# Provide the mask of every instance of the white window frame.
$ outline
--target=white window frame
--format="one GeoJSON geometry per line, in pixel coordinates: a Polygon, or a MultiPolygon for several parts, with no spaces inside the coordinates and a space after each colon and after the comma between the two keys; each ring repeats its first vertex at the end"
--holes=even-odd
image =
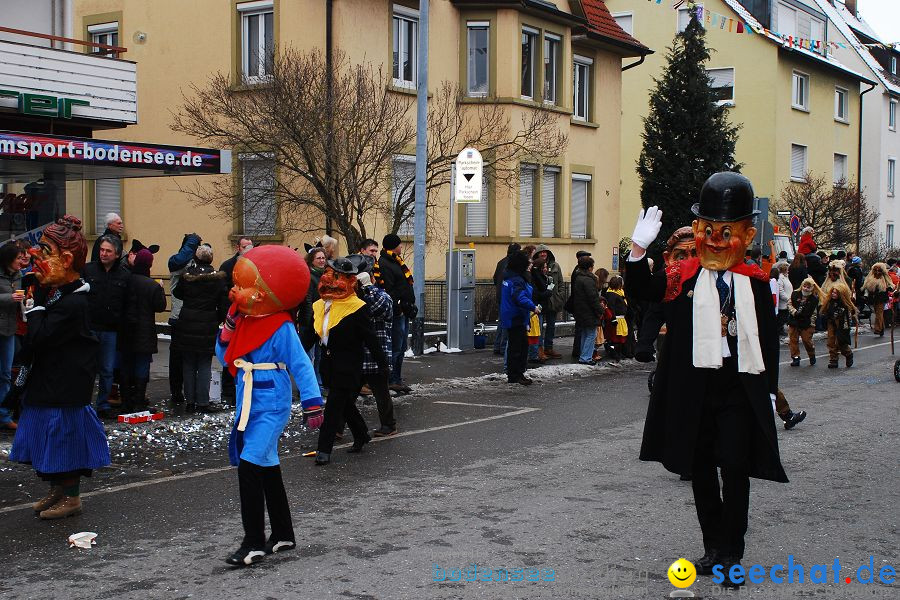
{"type": "Polygon", "coordinates": [[[834,155],[834,164],[837,165],[839,156],[843,158],[843,163],[842,172],[840,173],[841,177],[837,177],[838,173],[833,171],[833,181],[834,187],[847,187],[849,175],[848,170],[848,155],[835,152],[834,155]]]}
{"type": "Polygon", "coordinates": [[[897,129],[896,123],[897,119],[898,100],[894,99],[890,99],[889,102],[888,127],[890,131],[896,131],[897,129]]]}
{"type": "Polygon", "coordinates": [[[272,33],[273,47],[275,42],[274,3],[270,0],[260,0],[256,1],[240,3],[235,6],[241,17],[241,75],[244,82],[250,84],[266,82],[272,74],[265,72],[267,52],[265,46],[265,14],[269,13],[273,14],[273,29],[272,33]],[[249,35],[249,19],[253,16],[259,16],[258,25],[257,58],[260,62],[258,66],[263,75],[249,75],[250,65],[250,54],[248,45],[249,35]]]}
{"type": "Polygon", "coordinates": [[[887,175],[888,179],[887,184],[887,195],[891,197],[895,196],[896,186],[896,157],[889,157],[888,162],[887,175]]]}
{"type": "Polygon", "coordinates": [[[587,239],[590,234],[589,218],[590,212],[590,196],[592,181],[592,176],[588,174],[572,173],[571,177],[572,183],[570,191],[570,236],[574,239],[587,239]],[[575,214],[574,205],[574,182],[585,183],[584,229],[583,234],[574,230],[572,219],[575,214]]]}
{"type": "MultiPolygon", "coordinates": [[[[411,52],[406,48],[409,60],[412,66],[412,80],[408,81],[402,78],[402,74],[403,69],[402,65],[398,64],[398,73],[401,77],[393,77],[393,85],[400,88],[415,89],[417,85],[418,73],[418,45],[419,23],[419,11],[402,5],[394,4],[391,21],[392,37],[394,33],[395,19],[412,23],[416,45],[415,51],[411,52]]],[[[406,38],[398,34],[398,61],[403,52],[406,38]]]]}
{"type": "Polygon", "coordinates": [[[247,192],[246,181],[246,171],[247,163],[256,162],[266,162],[271,163],[273,174],[273,183],[277,188],[277,176],[274,153],[270,152],[261,152],[259,153],[247,153],[238,155],[241,179],[241,233],[250,236],[270,236],[277,235],[278,231],[277,214],[277,203],[274,196],[275,189],[273,189],[272,203],[276,212],[275,219],[272,225],[271,232],[251,231],[247,231],[246,217],[247,217],[245,196],[247,192]]]}
{"type": "Polygon", "coordinates": [[[521,74],[520,89],[520,94],[523,99],[534,100],[536,96],[535,91],[538,81],[537,70],[538,72],[539,43],[541,43],[541,36],[539,30],[528,26],[522,26],[520,45],[521,65],[524,65],[524,50],[525,52],[524,39],[527,36],[530,40],[530,46],[531,54],[529,58],[530,62],[530,81],[528,81],[530,94],[526,93],[524,73],[521,74]]]}
{"type": "Polygon", "coordinates": [[[887,222],[885,232],[885,243],[889,248],[894,246],[894,237],[895,227],[893,222],[887,222]]]}
{"type": "MultiPolygon", "coordinates": [[[[736,88],[736,68],[732,66],[733,67],[725,67],[707,68],[706,71],[712,80],[712,71],[731,71],[732,91],[731,99],[724,99],[715,101],[717,105],[735,106],[736,88]]],[[[721,88],[726,86],[712,86],[716,89],[721,88]]]]}
{"type": "MultiPolygon", "coordinates": [[[[689,11],[691,7],[686,6],[678,8],[676,12],[676,33],[682,33],[686,28],[690,21],[689,11]],[[682,28],[682,19],[686,20],[682,28]]],[[[700,2],[696,2],[693,7],[704,11],[704,3],[700,2]]],[[[700,19],[701,27],[705,27],[703,23],[703,19],[700,19]]]]}
{"type": "Polygon", "coordinates": [[[849,91],[846,89],[835,85],[835,109],[834,120],[844,123],[849,123],[849,91]],[[842,109],[844,116],[840,115],[842,109]],[[839,100],[842,96],[843,101],[839,100]]]}
{"type": "Polygon", "coordinates": [[[491,36],[491,26],[490,21],[467,21],[466,26],[466,88],[468,97],[487,97],[490,93],[490,68],[491,58],[490,54],[491,36]],[[486,84],[487,89],[483,92],[479,91],[474,91],[470,88],[472,64],[471,50],[469,47],[469,37],[472,29],[485,29],[487,34],[487,53],[485,57],[486,65],[485,64],[486,84]]]}
{"type": "Polygon", "coordinates": [[[810,86],[810,76],[806,73],[796,70],[792,70],[792,95],[791,102],[792,108],[798,110],[806,112],[810,112],[809,106],[810,86]],[[802,103],[797,102],[798,91],[799,91],[798,81],[804,81],[802,103]]]}
{"type": "Polygon", "coordinates": [[[634,12],[619,12],[610,14],[619,26],[624,31],[630,35],[634,36],[634,12]],[[623,22],[619,19],[627,19],[628,28],[623,25],[623,22]]]}
{"type": "Polygon", "coordinates": [[[542,67],[543,83],[542,98],[544,103],[553,105],[557,104],[559,93],[559,85],[560,61],[562,46],[562,37],[557,34],[545,32],[543,37],[542,46],[542,56],[543,62],[542,67]],[[547,74],[548,58],[546,49],[556,47],[552,59],[553,59],[552,78],[548,79],[547,74]]]}
{"type": "MultiPolygon", "coordinates": [[[[118,39],[114,44],[110,37],[113,33],[119,36],[119,25],[118,21],[89,25],[87,29],[93,43],[104,44],[114,46],[118,46],[118,39]]],[[[92,47],[90,52],[95,54],[102,53],[106,56],[118,58],[118,53],[112,52],[108,52],[103,49],[92,47]]]]}
{"type": "Polygon", "coordinates": [[[890,59],[890,72],[893,76],[897,74],[897,59],[895,56],[891,56],[890,59]]]}
{"type": "Polygon", "coordinates": [[[793,182],[806,183],[806,175],[808,171],[808,146],[803,144],[791,143],[790,166],[791,164],[790,173],[790,180],[793,182]],[[803,148],[803,166],[800,174],[796,175],[793,170],[793,151],[794,147],[798,147],[803,148]]]}
{"type": "Polygon", "coordinates": [[[590,98],[591,100],[591,82],[594,59],[576,54],[573,57],[573,119],[586,122],[590,121],[591,115],[590,98]],[[585,68],[587,75],[587,84],[585,87],[585,92],[586,96],[584,104],[584,115],[578,115],[578,97],[579,67],[585,68]]]}

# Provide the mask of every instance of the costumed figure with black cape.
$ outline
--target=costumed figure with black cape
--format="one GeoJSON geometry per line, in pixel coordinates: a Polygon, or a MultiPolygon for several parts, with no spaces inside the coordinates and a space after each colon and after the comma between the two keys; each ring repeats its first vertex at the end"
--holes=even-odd
{"type": "Polygon", "coordinates": [[[698,258],[681,261],[652,275],[645,252],[660,231],[662,214],[655,206],[641,212],[634,232],[627,287],[635,298],[664,303],[668,350],[661,357],[646,419],[640,459],[661,462],[670,472],[692,476],[692,487],[705,550],[703,557],[694,561],[699,574],[711,574],[714,565],[723,565],[725,574],[742,559],[748,522],[750,477],[787,483],[780,459],[772,405],[778,386],[779,343],[775,312],[767,276],[757,266],[743,264],[745,251],[755,235],[752,185],[748,179],[736,173],[725,172],[712,175],[701,188],[700,202],[691,209],[698,218],[692,223],[698,258]]]}

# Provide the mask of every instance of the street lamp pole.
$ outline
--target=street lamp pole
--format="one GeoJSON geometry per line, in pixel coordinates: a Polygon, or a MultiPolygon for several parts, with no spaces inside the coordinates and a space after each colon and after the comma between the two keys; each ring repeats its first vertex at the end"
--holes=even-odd
{"type": "Polygon", "coordinates": [[[418,309],[418,314],[412,325],[412,348],[415,355],[421,355],[424,349],[425,305],[425,266],[426,204],[427,130],[428,62],[429,0],[419,0],[419,20],[417,64],[417,118],[415,178],[414,229],[414,292],[418,309]]]}

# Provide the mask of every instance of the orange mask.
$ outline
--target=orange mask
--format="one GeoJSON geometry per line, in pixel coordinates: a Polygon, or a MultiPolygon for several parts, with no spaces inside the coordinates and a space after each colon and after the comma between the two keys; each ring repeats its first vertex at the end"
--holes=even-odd
{"type": "Polygon", "coordinates": [[[694,232],[696,249],[701,265],[708,270],[715,271],[723,271],[727,270],[743,261],[746,249],[751,243],[757,231],[752,225],[751,219],[733,222],[716,222],[703,219],[693,220],[692,227],[694,232]]]}
{"type": "Polygon", "coordinates": [[[60,251],[56,243],[43,235],[38,246],[29,250],[29,254],[34,257],[33,271],[40,284],[45,287],[58,287],[78,279],[79,275],[72,267],[74,257],[71,251],[60,251]]]}
{"type": "Polygon", "coordinates": [[[229,293],[229,298],[240,313],[251,316],[264,316],[294,308],[305,299],[309,283],[309,270],[304,260],[293,250],[287,247],[270,245],[253,248],[239,257],[232,273],[233,286],[229,293]]]}
{"type": "Polygon", "coordinates": [[[357,280],[354,275],[338,273],[329,267],[321,277],[318,290],[321,298],[327,300],[337,300],[347,298],[355,294],[357,280]]]}

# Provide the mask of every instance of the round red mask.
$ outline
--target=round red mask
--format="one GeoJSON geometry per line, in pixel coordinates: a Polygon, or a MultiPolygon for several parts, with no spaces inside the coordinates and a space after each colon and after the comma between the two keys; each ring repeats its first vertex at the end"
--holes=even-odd
{"type": "Polygon", "coordinates": [[[267,245],[254,248],[239,257],[232,274],[234,285],[229,293],[229,299],[236,305],[239,312],[251,316],[263,316],[294,308],[304,300],[309,286],[310,276],[308,268],[304,260],[292,249],[282,246],[267,245]]]}

